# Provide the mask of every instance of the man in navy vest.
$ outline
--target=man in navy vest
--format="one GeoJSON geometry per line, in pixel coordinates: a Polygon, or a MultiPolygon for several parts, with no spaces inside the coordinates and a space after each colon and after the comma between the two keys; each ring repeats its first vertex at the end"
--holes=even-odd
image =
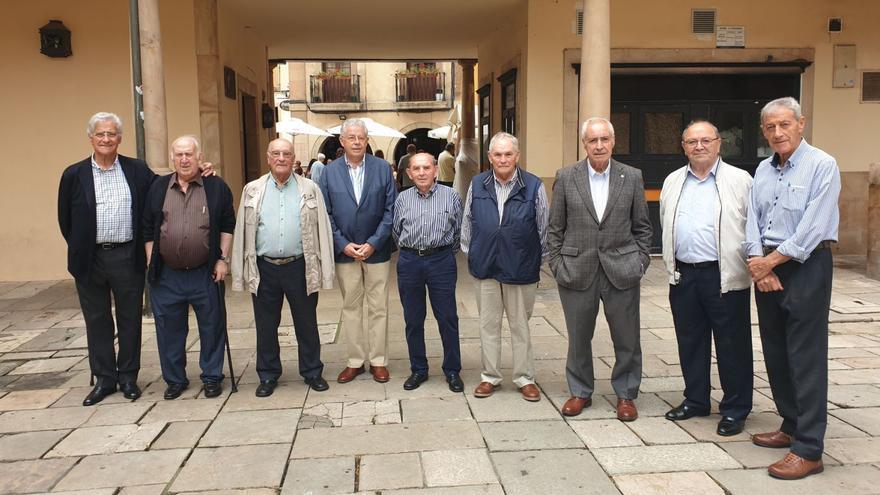
{"type": "Polygon", "coordinates": [[[490,141],[489,154],[492,170],[474,176],[467,195],[461,232],[461,250],[468,255],[469,272],[476,280],[476,293],[479,312],[482,355],[481,381],[473,395],[479,398],[489,397],[503,380],[500,371],[502,314],[506,312],[511,332],[514,362],[513,381],[527,401],[540,401],[540,393],[534,382],[534,369],[528,322],[532,312],[542,259],[544,255],[548,217],[548,203],[544,186],[540,179],[518,167],[519,151],[517,138],[505,132],[498,132],[490,141]]]}

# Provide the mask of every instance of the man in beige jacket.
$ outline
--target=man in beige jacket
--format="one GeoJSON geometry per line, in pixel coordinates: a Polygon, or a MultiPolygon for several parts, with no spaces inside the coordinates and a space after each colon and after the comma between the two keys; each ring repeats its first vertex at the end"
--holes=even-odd
{"type": "Polygon", "coordinates": [[[292,143],[284,139],[276,139],[269,143],[267,154],[270,172],[246,185],[242,194],[234,238],[232,261],[233,289],[251,291],[254,309],[257,340],[257,370],[260,380],[255,396],[266,397],[272,394],[282,371],[278,335],[283,300],[286,296],[291,311],[298,347],[299,373],[314,391],[323,391],[330,388],[322,376],[323,366],[320,357],[320,345],[316,313],[318,290],[332,288],[334,273],[333,239],[330,222],[319,187],[310,180],[293,173],[294,156],[292,143]]]}

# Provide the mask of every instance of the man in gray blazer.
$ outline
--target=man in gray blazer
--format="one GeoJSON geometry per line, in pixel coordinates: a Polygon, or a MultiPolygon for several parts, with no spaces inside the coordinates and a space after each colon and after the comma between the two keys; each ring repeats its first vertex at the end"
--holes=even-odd
{"type": "Polygon", "coordinates": [[[558,171],[553,189],[547,244],[549,265],[557,281],[569,336],[566,374],[571,398],[563,405],[562,414],[574,417],[591,404],[594,382],[591,342],[601,299],[615,349],[615,364],[610,378],[617,397],[617,418],[624,422],[637,419],[637,411],[633,401],[638,395],[642,365],[639,330],[639,283],[650,262],[649,251],[652,229],[648,214],[641,171],[612,159],[611,154],[615,143],[613,126],[607,119],[595,117],[585,121],[581,128],[581,136],[588,158],[558,171]]]}

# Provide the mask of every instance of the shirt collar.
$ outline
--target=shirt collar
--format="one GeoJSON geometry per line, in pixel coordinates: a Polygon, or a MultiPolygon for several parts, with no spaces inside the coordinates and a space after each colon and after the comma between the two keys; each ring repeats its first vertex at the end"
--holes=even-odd
{"type": "MultiPolygon", "coordinates": [[[[787,163],[792,167],[793,167],[799,162],[801,157],[806,153],[807,144],[804,138],[802,138],[796,149],[789,158],[787,163]]],[[[779,168],[785,165],[785,163],[780,163],[780,157],[778,153],[774,153],[771,159],[771,163],[775,168],[779,168]]]]}
{"type": "Polygon", "coordinates": [[[356,169],[360,167],[365,165],[366,159],[366,154],[360,163],[356,164],[353,163],[349,161],[347,155],[343,155],[345,163],[349,168],[356,169]]]}
{"type": "Polygon", "coordinates": [[[435,181],[431,188],[428,190],[427,194],[423,194],[419,191],[417,187],[413,186],[413,189],[415,189],[417,195],[424,198],[427,198],[433,195],[436,191],[438,185],[439,184],[435,181]]]}
{"type": "MultiPolygon", "coordinates": [[[[174,172],[171,177],[171,182],[170,187],[175,188],[180,188],[180,185],[178,181],[178,176],[177,172],[174,172]]],[[[189,181],[189,185],[196,184],[203,187],[203,177],[199,173],[193,180],[189,181]]]]}
{"type": "Polygon", "coordinates": [[[509,180],[507,182],[503,183],[498,178],[493,171],[492,177],[497,184],[503,186],[509,185],[515,182],[518,178],[518,167],[516,167],[513,174],[509,180]]]}
{"type": "Polygon", "coordinates": [[[708,175],[702,179],[701,179],[694,173],[690,163],[688,163],[687,168],[687,177],[693,176],[698,182],[704,180],[710,176],[715,177],[717,173],[717,169],[720,162],[720,156],[710,170],[708,175]]]}
{"type": "Polygon", "coordinates": [[[93,167],[98,169],[102,171],[112,171],[115,167],[119,165],[119,156],[117,152],[116,158],[115,156],[114,161],[108,169],[104,169],[100,167],[95,159],[95,155],[92,153],[91,159],[91,163],[93,167]]]}
{"type": "Polygon", "coordinates": [[[608,178],[611,166],[610,162],[603,172],[600,173],[595,170],[590,163],[589,159],[587,159],[588,171],[590,178],[608,178]]]}
{"type": "Polygon", "coordinates": [[[274,184],[280,189],[282,189],[289,185],[293,180],[295,180],[293,176],[296,174],[292,172],[290,176],[288,178],[284,183],[279,183],[276,177],[270,171],[270,177],[274,184]]]}

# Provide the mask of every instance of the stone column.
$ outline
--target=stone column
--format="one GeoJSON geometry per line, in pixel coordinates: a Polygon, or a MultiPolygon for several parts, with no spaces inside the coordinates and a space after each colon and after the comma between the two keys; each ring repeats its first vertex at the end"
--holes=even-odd
{"type": "Polygon", "coordinates": [[[579,124],[588,118],[596,116],[610,118],[610,0],[583,0],[584,21],[582,39],[579,97],[579,124]]]}
{"type": "Polygon", "coordinates": [[[880,279],[880,162],[869,165],[869,181],[868,202],[867,221],[868,225],[867,248],[867,265],[866,273],[868,277],[875,279],[880,279]]]}
{"type": "Polygon", "coordinates": [[[475,124],[474,105],[475,101],[474,84],[474,67],[477,61],[470,59],[458,61],[462,68],[461,101],[461,125],[459,133],[459,143],[455,165],[456,171],[453,186],[459,193],[464,201],[471,179],[479,172],[479,144],[474,132],[475,124]]]}
{"type": "Polygon", "coordinates": [[[194,9],[197,77],[199,92],[199,108],[201,143],[204,160],[212,163],[219,174],[223,172],[223,153],[221,136],[222,122],[221,108],[222,88],[222,73],[219,56],[218,29],[218,11],[217,0],[193,0],[194,9]]]}
{"type": "Polygon", "coordinates": [[[140,43],[142,62],[142,80],[144,108],[144,125],[146,161],[155,172],[168,173],[168,144],[166,102],[158,0],[139,0],[138,4],[140,43]]]}

